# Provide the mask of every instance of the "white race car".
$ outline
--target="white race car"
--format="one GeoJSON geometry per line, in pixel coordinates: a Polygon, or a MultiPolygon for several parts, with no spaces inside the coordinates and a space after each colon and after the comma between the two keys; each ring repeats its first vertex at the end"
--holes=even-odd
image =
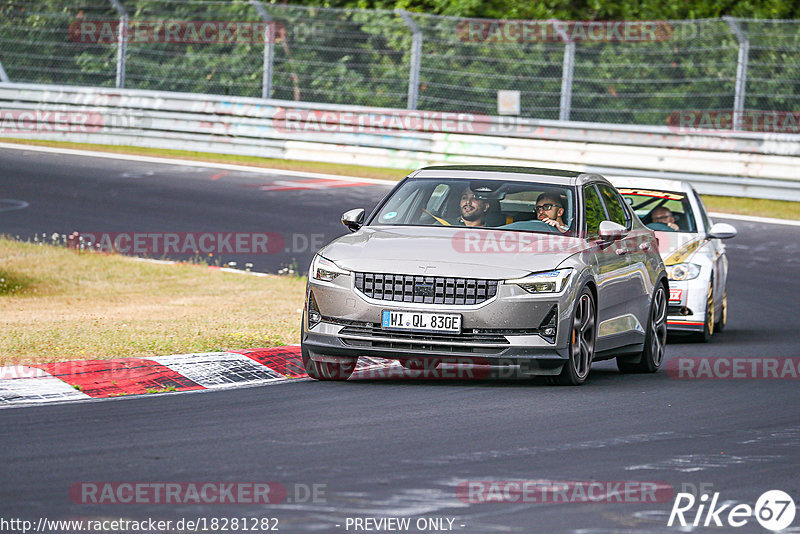
{"type": "Polygon", "coordinates": [[[728,261],[722,240],[734,237],[738,233],[733,226],[723,223],[712,223],[699,195],[689,183],[680,181],[645,178],[618,177],[610,179],[627,201],[644,224],[655,232],[659,240],[659,249],[668,271],[670,290],[667,325],[669,331],[693,333],[698,340],[707,342],[715,332],[723,331],[727,319],[727,285],[728,261]]]}

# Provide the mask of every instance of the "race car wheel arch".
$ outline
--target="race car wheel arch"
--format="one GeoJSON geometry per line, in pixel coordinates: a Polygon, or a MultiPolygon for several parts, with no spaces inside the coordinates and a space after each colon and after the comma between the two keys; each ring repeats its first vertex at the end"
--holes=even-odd
{"type": "Polygon", "coordinates": [[[656,285],[652,299],[648,319],[644,348],[638,360],[632,360],[626,356],[618,356],[616,360],[619,371],[623,373],[652,373],[657,371],[663,362],[667,337],[667,314],[669,287],[665,280],[661,280],[656,285]]]}

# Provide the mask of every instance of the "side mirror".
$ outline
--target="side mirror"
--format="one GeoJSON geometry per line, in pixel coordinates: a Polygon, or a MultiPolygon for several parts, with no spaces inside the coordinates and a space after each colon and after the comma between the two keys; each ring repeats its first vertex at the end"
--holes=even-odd
{"type": "Polygon", "coordinates": [[[599,235],[602,239],[610,241],[618,240],[626,235],[627,231],[625,227],[617,223],[606,220],[600,223],[599,228],[599,235]]]}
{"type": "Polygon", "coordinates": [[[729,224],[725,223],[715,223],[711,228],[708,233],[708,238],[724,239],[728,239],[736,236],[738,232],[737,232],[736,228],[729,224]]]}
{"type": "Polygon", "coordinates": [[[358,208],[347,211],[343,214],[341,220],[342,224],[348,228],[351,232],[355,232],[363,226],[365,215],[365,210],[362,208],[358,208]]]}

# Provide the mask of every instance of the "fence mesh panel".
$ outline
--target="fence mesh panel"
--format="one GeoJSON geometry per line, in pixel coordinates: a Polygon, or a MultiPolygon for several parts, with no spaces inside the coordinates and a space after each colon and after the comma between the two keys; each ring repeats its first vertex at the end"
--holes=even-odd
{"type": "Polygon", "coordinates": [[[504,39],[493,39],[490,33],[492,22],[415,14],[414,19],[423,33],[423,50],[420,70],[419,107],[423,109],[444,110],[473,110],[496,115],[498,90],[520,90],[521,116],[551,119],[558,119],[564,46],[556,43],[528,42],[516,42],[504,39]]]}
{"type": "Polygon", "coordinates": [[[791,112],[800,112],[800,23],[793,21],[758,21],[748,20],[740,23],[750,42],[748,64],[746,109],[757,110],[771,110],[791,112]]]}
{"type": "Polygon", "coordinates": [[[655,38],[638,39],[619,34],[598,38],[573,33],[577,25],[564,25],[571,39],[558,32],[539,32],[557,22],[475,20],[410,13],[410,23],[394,11],[306,7],[245,0],[118,0],[128,18],[125,45],[118,43],[120,12],[110,0],[0,0],[0,61],[11,82],[81,85],[131,88],[259,97],[265,94],[265,78],[272,98],[299,101],[404,108],[408,105],[415,29],[421,35],[416,108],[429,110],[497,112],[497,90],[520,91],[520,116],[529,118],[662,125],[677,111],[733,110],[738,70],[745,76],[743,109],[793,114],[800,111],[800,21],[729,20],[655,21],[655,38]],[[743,46],[733,26],[740,28],[747,40],[743,46]],[[740,65],[741,50],[746,51],[744,65],[740,65]],[[574,40],[573,53],[565,41],[574,40]]]}
{"type": "Polygon", "coordinates": [[[11,81],[35,83],[97,86],[114,86],[116,73],[116,45],[112,43],[81,42],[71,31],[73,23],[83,20],[105,21],[112,24],[118,21],[118,14],[108,0],[83,0],[79,7],[71,0],[1,0],[0,5],[0,61],[11,81]]]}

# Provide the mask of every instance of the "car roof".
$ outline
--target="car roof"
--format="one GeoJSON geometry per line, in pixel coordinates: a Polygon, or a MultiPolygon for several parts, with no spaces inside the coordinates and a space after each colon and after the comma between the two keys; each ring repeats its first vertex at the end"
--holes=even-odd
{"type": "Polygon", "coordinates": [[[615,187],[634,188],[643,188],[667,191],[680,192],[690,192],[691,186],[688,182],[677,180],[661,179],[657,178],[635,177],[625,176],[627,177],[611,176],[607,178],[615,187]]]}
{"type": "Polygon", "coordinates": [[[607,182],[607,180],[598,174],[559,169],[517,166],[483,165],[444,165],[424,167],[410,174],[408,178],[418,178],[425,179],[429,178],[484,179],[500,179],[512,181],[528,181],[533,180],[550,184],[570,186],[579,185],[592,181],[598,181],[607,182]]]}

